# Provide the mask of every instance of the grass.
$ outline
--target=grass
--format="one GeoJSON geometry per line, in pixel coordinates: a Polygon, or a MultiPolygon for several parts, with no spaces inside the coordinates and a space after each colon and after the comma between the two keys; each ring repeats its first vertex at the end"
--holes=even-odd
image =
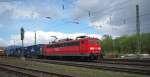
{"type": "Polygon", "coordinates": [[[42,70],[55,73],[63,74],[67,74],[72,75],[76,77],[150,77],[146,75],[135,74],[132,74],[121,72],[110,71],[102,70],[91,69],[79,67],[68,66],[64,65],[50,64],[46,63],[42,63],[30,61],[22,61],[21,59],[13,58],[0,58],[0,63],[14,64],[15,65],[19,66],[23,66],[27,68],[38,69],[38,70],[42,70]]]}

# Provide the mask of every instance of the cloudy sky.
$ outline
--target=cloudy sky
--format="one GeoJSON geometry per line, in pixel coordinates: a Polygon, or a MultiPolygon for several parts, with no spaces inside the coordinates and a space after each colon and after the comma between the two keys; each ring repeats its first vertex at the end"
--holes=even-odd
{"type": "Polygon", "coordinates": [[[150,32],[150,21],[149,23],[150,17],[150,0],[0,0],[0,46],[4,46],[16,44],[16,45],[20,45],[21,44],[20,39],[20,28],[23,26],[26,32],[25,35],[25,45],[32,45],[34,42],[34,32],[38,33],[37,34],[37,42],[40,43],[48,43],[48,41],[52,39],[50,36],[56,36],[59,38],[74,38],[77,36],[83,35],[87,35],[93,37],[101,38],[104,34],[108,34],[113,36],[114,37],[118,36],[135,34],[136,30],[136,12],[135,8],[136,4],[139,4],[140,8],[140,14],[141,32],[150,32]]]}

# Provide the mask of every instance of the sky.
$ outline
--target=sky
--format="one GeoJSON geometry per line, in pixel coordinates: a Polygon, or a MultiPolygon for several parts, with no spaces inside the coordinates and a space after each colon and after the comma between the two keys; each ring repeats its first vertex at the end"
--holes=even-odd
{"type": "Polygon", "coordinates": [[[137,3],[139,6],[141,33],[146,33],[150,32],[150,21],[149,23],[150,15],[150,0],[0,0],[0,46],[17,45],[21,45],[20,34],[20,29],[22,26],[25,30],[25,37],[24,41],[25,45],[30,45],[34,44],[34,34],[36,31],[37,35],[37,44],[46,43],[54,39],[49,36],[56,36],[60,39],[67,38],[73,38],[73,39],[78,36],[85,35],[92,37],[95,37],[101,39],[102,36],[106,34],[115,37],[117,37],[125,35],[131,35],[136,33],[136,9],[135,7],[137,3]]]}

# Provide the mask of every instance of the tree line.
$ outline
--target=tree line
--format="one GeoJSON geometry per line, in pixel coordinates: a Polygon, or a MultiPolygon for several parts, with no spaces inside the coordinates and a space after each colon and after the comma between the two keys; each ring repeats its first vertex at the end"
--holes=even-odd
{"type": "Polygon", "coordinates": [[[108,35],[104,35],[100,41],[101,47],[102,45],[102,51],[103,49],[104,53],[112,53],[123,54],[127,54],[134,53],[132,54],[137,53],[146,53],[150,54],[150,33],[142,33],[140,36],[140,44],[141,52],[138,52],[137,49],[137,35],[131,35],[127,36],[127,35],[125,36],[117,37],[113,39],[112,36],[108,35]]]}

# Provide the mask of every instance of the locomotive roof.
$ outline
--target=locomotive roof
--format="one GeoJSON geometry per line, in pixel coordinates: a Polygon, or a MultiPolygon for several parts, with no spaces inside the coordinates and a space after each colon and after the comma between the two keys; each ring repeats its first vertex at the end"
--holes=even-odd
{"type": "Polygon", "coordinates": [[[79,40],[91,39],[96,39],[98,38],[86,37],[85,38],[75,39],[69,39],[69,41],[67,37],[67,39],[63,39],[59,41],[52,43],[51,44],[51,45],[64,43],[70,42],[81,41],[79,40]]]}

